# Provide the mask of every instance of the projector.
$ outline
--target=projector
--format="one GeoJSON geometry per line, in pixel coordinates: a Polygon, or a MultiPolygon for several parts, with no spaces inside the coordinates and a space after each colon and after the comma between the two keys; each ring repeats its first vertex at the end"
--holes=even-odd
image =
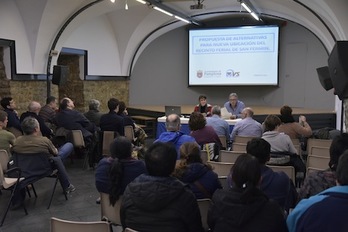
{"type": "Polygon", "coordinates": [[[203,9],[204,5],[202,4],[193,4],[195,5],[190,5],[190,9],[192,10],[203,9]]]}

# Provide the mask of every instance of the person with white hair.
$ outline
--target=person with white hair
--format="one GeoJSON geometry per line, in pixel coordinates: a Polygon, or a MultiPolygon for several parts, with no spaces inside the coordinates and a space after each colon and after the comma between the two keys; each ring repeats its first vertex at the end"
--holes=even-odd
{"type": "Polygon", "coordinates": [[[229,113],[231,113],[230,119],[242,118],[242,111],[245,107],[245,105],[242,101],[238,100],[238,95],[235,93],[231,93],[229,96],[229,101],[224,104],[224,106],[229,113]]]}

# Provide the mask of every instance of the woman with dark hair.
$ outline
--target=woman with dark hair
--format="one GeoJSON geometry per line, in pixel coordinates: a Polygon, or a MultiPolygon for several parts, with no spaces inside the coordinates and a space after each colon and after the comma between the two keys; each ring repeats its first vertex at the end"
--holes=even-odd
{"type": "Polygon", "coordinates": [[[284,214],[277,203],[269,200],[268,198],[259,188],[261,180],[261,172],[258,161],[256,158],[248,154],[245,154],[238,157],[231,170],[232,180],[232,188],[227,190],[218,190],[214,193],[211,206],[208,212],[208,224],[214,232],[226,231],[227,227],[229,231],[255,231],[259,232],[263,231],[272,232],[280,232],[287,231],[284,214]]]}
{"type": "Polygon", "coordinates": [[[199,103],[200,104],[197,104],[194,108],[194,112],[199,112],[203,114],[205,116],[211,116],[211,113],[212,105],[208,104],[207,101],[207,97],[204,95],[200,95],[198,99],[199,103]]]}
{"type": "Polygon", "coordinates": [[[145,165],[143,161],[137,160],[132,157],[132,144],[126,137],[120,136],[115,139],[110,146],[111,157],[106,157],[101,160],[100,161],[96,169],[95,177],[96,179],[96,187],[99,192],[106,193],[110,195],[110,204],[114,205],[119,198],[123,193],[127,185],[137,177],[141,174],[146,173],[145,165]]]}
{"type": "Polygon", "coordinates": [[[118,107],[119,105],[119,109],[117,113],[117,114],[123,118],[123,122],[124,126],[125,126],[129,125],[132,126],[134,130],[134,126],[135,128],[134,122],[130,116],[128,116],[127,108],[125,103],[126,102],[120,101],[118,107]]]}
{"type": "Polygon", "coordinates": [[[188,184],[195,195],[197,199],[207,198],[211,198],[216,189],[222,188],[221,184],[216,173],[212,171],[212,166],[202,163],[200,149],[197,143],[192,142],[188,142],[181,145],[179,152],[180,152],[180,161],[175,170],[173,175],[186,184],[188,184]]]}

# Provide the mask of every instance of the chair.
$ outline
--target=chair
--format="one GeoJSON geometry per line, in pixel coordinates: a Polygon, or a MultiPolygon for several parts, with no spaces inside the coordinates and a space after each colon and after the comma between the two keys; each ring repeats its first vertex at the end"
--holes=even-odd
{"type": "Polygon", "coordinates": [[[208,212],[211,202],[211,200],[207,198],[203,199],[197,199],[198,206],[200,211],[202,223],[204,230],[207,231],[209,230],[209,227],[207,223],[207,216],[208,212]]]}
{"type": "Polygon", "coordinates": [[[330,159],[329,157],[325,157],[313,155],[309,155],[307,159],[307,169],[310,168],[318,170],[324,170],[328,168],[329,167],[328,163],[329,164],[330,159]]]}
{"type": "Polygon", "coordinates": [[[128,228],[125,228],[124,232],[139,232],[137,231],[132,229],[127,227],[128,228]]]}
{"type": "Polygon", "coordinates": [[[218,136],[221,142],[222,146],[223,149],[227,149],[227,141],[226,136],[222,135],[220,135],[218,136]]]}
{"type": "Polygon", "coordinates": [[[53,232],[105,232],[111,232],[111,229],[109,223],[104,221],[86,222],[81,222],[64,220],[53,217],[51,217],[51,227],[50,231],[53,232]]]}
{"type": "Polygon", "coordinates": [[[247,144],[245,143],[241,143],[233,142],[232,145],[232,151],[241,152],[246,152],[246,148],[247,144]]]}
{"type": "Polygon", "coordinates": [[[129,141],[133,142],[135,140],[134,131],[133,127],[130,125],[128,125],[124,127],[124,133],[126,138],[130,140],[129,141]]]}
{"type": "MultiPolygon", "coordinates": [[[[37,195],[34,187],[34,183],[45,177],[54,178],[55,180],[47,209],[49,209],[51,205],[56,187],[59,180],[58,173],[57,169],[52,168],[52,164],[48,154],[44,153],[27,153],[23,154],[14,152],[13,155],[14,167],[21,168],[22,176],[26,179],[21,182],[20,188],[23,188],[29,185],[32,185],[35,197],[37,197],[37,195]]],[[[63,192],[66,200],[68,200],[66,193],[63,188],[63,192]]]]}
{"type": "Polygon", "coordinates": [[[15,135],[16,138],[23,135],[23,133],[19,130],[13,127],[9,127],[11,128],[7,128],[8,131],[15,135]]]}
{"type": "MultiPolygon", "coordinates": [[[[7,169],[7,163],[8,162],[4,163],[5,159],[4,155],[8,156],[6,150],[1,150],[0,159],[1,164],[0,165],[0,189],[9,190],[11,191],[11,195],[7,205],[7,207],[2,217],[0,226],[2,226],[7,215],[7,214],[12,202],[14,194],[17,188],[19,183],[25,179],[21,176],[21,171],[19,168],[15,167],[16,168],[7,169]],[[5,174],[9,173],[13,173],[16,172],[16,177],[10,178],[12,177],[6,177],[5,174]],[[5,166],[5,169],[3,169],[3,166],[5,166]]],[[[25,206],[23,203],[23,207],[26,215],[28,214],[25,206]]]]}
{"type": "Polygon", "coordinates": [[[83,168],[87,168],[89,160],[88,151],[86,151],[86,146],[84,140],[83,135],[81,130],[71,130],[72,142],[75,148],[76,148],[85,150],[85,155],[83,166],[83,168]]]}
{"type": "Polygon", "coordinates": [[[219,179],[222,186],[222,188],[226,190],[230,188],[229,184],[227,180],[227,176],[219,176],[218,179],[219,179]]]}
{"type": "Polygon", "coordinates": [[[217,176],[228,176],[232,167],[235,164],[231,163],[221,162],[208,161],[207,164],[209,164],[213,167],[213,171],[219,175],[217,176]]]}
{"type": "Polygon", "coordinates": [[[109,198],[109,194],[104,193],[100,192],[101,202],[100,200],[101,206],[101,216],[102,220],[106,220],[106,221],[110,222],[115,225],[121,225],[120,212],[120,208],[122,200],[122,196],[119,197],[121,198],[117,201],[116,202],[114,206],[110,205],[109,198]]]}
{"type": "Polygon", "coordinates": [[[233,140],[234,143],[239,143],[246,144],[255,137],[247,136],[240,136],[236,135],[234,138],[234,142],[233,140]]]}
{"type": "Polygon", "coordinates": [[[219,161],[222,162],[234,163],[238,157],[242,154],[243,154],[243,152],[229,151],[224,150],[220,150],[219,161]]]}
{"type": "Polygon", "coordinates": [[[300,141],[297,137],[296,139],[291,139],[294,146],[296,145],[300,145],[300,141]]]}
{"type": "Polygon", "coordinates": [[[327,158],[330,158],[330,148],[328,147],[322,147],[315,146],[311,147],[311,148],[309,156],[310,155],[319,156],[327,158]]]}
{"type": "Polygon", "coordinates": [[[293,166],[278,166],[266,165],[274,171],[277,172],[283,171],[286,175],[287,174],[290,179],[295,183],[296,180],[295,175],[295,170],[293,166]]]}
{"type": "Polygon", "coordinates": [[[110,145],[113,141],[115,137],[115,132],[111,131],[103,131],[102,134],[102,155],[106,156],[110,156],[110,145]]]}
{"type": "Polygon", "coordinates": [[[325,147],[329,148],[331,146],[332,140],[319,139],[309,138],[307,141],[307,154],[310,155],[311,153],[312,147],[316,146],[317,147],[325,147]]]}
{"type": "Polygon", "coordinates": [[[209,160],[208,154],[206,150],[201,150],[201,157],[202,161],[204,164],[208,162],[207,161],[209,160]]]}

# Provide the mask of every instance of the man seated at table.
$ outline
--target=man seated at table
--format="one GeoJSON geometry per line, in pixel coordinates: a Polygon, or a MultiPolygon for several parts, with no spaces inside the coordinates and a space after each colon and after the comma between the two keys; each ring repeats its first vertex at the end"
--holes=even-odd
{"type": "Polygon", "coordinates": [[[224,106],[229,113],[231,113],[230,119],[242,118],[242,111],[245,107],[245,105],[242,101],[238,100],[238,95],[235,93],[231,93],[229,96],[229,101],[224,104],[224,106]]]}
{"type": "Polygon", "coordinates": [[[194,138],[192,136],[186,135],[182,132],[180,130],[181,125],[180,118],[177,114],[170,114],[166,119],[166,129],[167,131],[162,133],[159,137],[154,143],[159,142],[168,142],[173,143],[177,151],[177,157],[178,161],[180,159],[179,150],[180,146],[185,143],[188,142],[196,142],[194,138]]]}
{"type": "Polygon", "coordinates": [[[221,110],[220,106],[215,105],[212,107],[211,114],[212,116],[208,118],[206,118],[207,125],[212,126],[219,137],[220,136],[226,136],[226,140],[229,141],[230,139],[229,125],[228,122],[221,118],[221,110]]]}

